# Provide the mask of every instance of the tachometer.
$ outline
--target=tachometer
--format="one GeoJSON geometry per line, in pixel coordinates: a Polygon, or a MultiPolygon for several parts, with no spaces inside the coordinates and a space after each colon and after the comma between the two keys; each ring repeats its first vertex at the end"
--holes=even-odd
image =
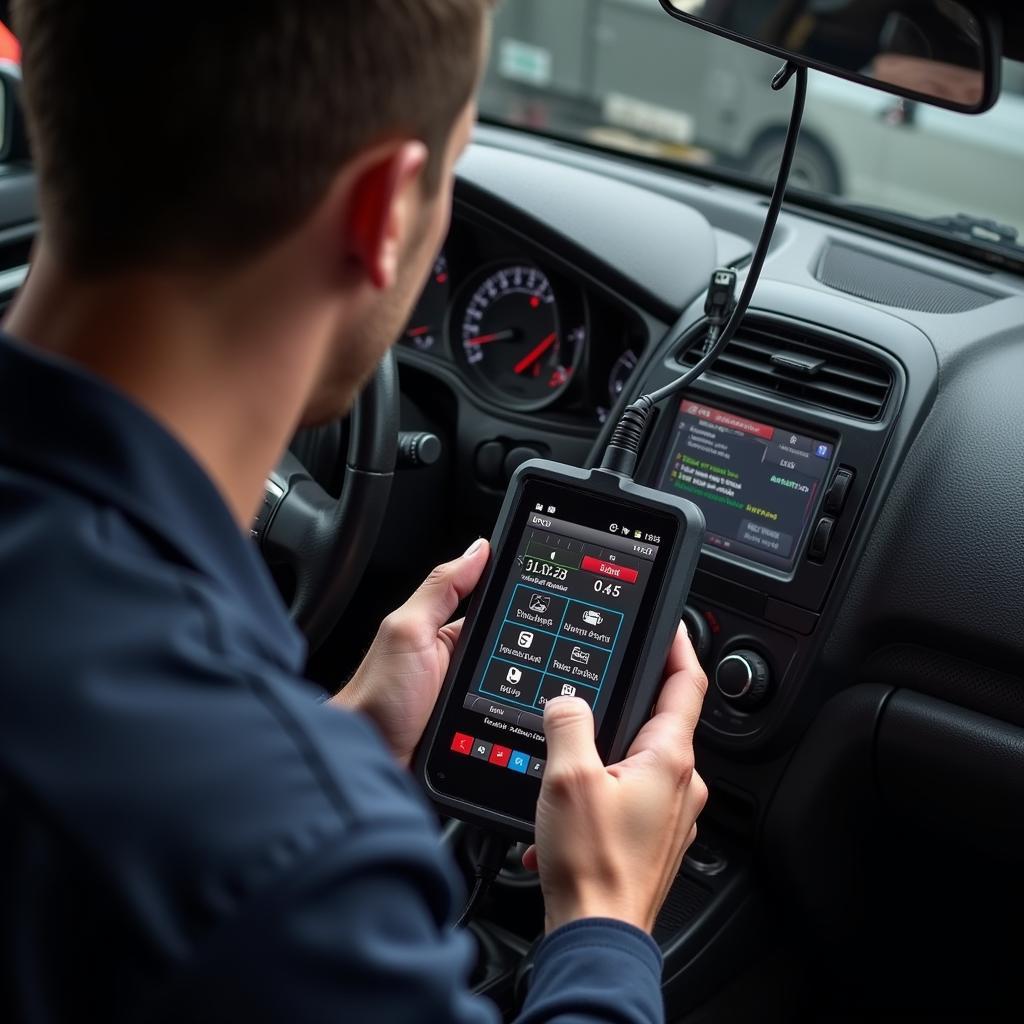
{"type": "Polygon", "coordinates": [[[473,380],[484,393],[491,393],[520,409],[538,409],[556,400],[569,386],[578,366],[586,340],[586,328],[580,323],[563,324],[561,308],[548,277],[537,267],[521,264],[491,271],[464,303],[455,346],[464,359],[473,380]]]}
{"type": "Polygon", "coordinates": [[[410,323],[401,339],[402,343],[423,352],[436,353],[440,347],[438,342],[442,335],[442,328],[450,294],[450,275],[446,255],[442,252],[434,266],[423,293],[414,312],[410,323]]]}

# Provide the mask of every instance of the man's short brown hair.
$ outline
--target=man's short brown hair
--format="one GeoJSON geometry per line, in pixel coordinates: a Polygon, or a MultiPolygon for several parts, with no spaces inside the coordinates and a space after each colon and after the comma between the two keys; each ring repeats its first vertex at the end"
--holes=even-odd
{"type": "Polygon", "coordinates": [[[196,264],[240,262],[295,229],[314,210],[345,163],[367,146],[400,134],[424,140],[432,152],[426,187],[437,187],[442,154],[457,116],[469,100],[479,77],[485,17],[494,0],[253,0],[192,5],[156,0],[91,0],[15,0],[15,28],[22,44],[25,98],[47,229],[65,263],[81,274],[168,263],[196,264]]]}

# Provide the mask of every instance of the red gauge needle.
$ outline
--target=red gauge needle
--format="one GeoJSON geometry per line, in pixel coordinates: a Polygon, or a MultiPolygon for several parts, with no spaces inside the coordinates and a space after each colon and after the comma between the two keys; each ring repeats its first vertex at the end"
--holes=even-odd
{"type": "Polygon", "coordinates": [[[516,340],[519,336],[519,332],[514,329],[509,329],[504,331],[478,336],[467,340],[463,343],[468,346],[478,346],[500,341],[509,341],[516,340]]]}
{"type": "Polygon", "coordinates": [[[557,332],[553,332],[539,344],[518,363],[514,366],[514,372],[519,376],[528,369],[549,349],[556,344],[558,339],[557,332]]]}
{"type": "Polygon", "coordinates": [[[407,337],[418,337],[424,335],[429,332],[430,328],[429,326],[415,327],[407,331],[407,337]]]}

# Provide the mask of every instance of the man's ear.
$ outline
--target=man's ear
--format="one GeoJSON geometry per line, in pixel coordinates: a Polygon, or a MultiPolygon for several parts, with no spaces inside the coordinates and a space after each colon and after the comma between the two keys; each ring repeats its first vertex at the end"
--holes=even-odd
{"type": "Polygon", "coordinates": [[[373,286],[381,291],[390,288],[394,283],[409,233],[415,229],[419,209],[421,176],[429,157],[428,148],[421,142],[411,140],[385,145],[369,156],[366,163],[357,171],[350,193],[351,198],[348,213],[347,236],[350,255],[360,264],[373,286]]]}

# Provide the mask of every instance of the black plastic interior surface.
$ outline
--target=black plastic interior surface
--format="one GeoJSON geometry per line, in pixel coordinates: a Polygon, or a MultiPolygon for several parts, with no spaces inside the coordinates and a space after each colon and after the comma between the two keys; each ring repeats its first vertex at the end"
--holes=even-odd
{"type": "MultiPolygon", "coordinates": [[[[782,342],[808,342],[882,368],[893,384],[874,409],[838,404],[774,370],[711,373],[692,390],[704,402],[835,441],[837,463],[856,474],[826,557],[783,573],[708,550],[703,556],[690,600],[711,632],[707,669],[726,653],[749,648],[770,662],[770,699],[756,708],[738,708],[711,691],[698,737],[697,765],[712,790],[700,833],[713,855],[687,865],[659,922],[669,1013],[678,1016],[712,997],[771,952],[810,966],[799,985],[823,1001],[845,998],[868,1014],[882,981],[898,983],[890,936],[921,952],[905,971],[907,1005],[925,1004],[929,955],[937,965],[931,996],[948,996],[953,1008],[972,982],[989,1003],[1005,992],[1017,939],[1001,944],[998,926],[1019,919],[1024,795],[1024,636],[1019,613],[1024,566],[1024,401],[1024,280],[1011,272],[794,206],[786,207],[750,313],[751,326],[782,342]],[[957,985],[946,957],[951,949],[965,958],[957,985]],[[930,906],[946,899],[951,932],[930,906]]],[[[742,263],[761,225],[763,198],[729,185],[496,128],[482,128],[459,172],[453,236],[468,277],[494,258],[536,263],[586,310],[590,347],[578,382],[547,409],[525,412],[482,397],[455,360],[399,347],[403,429],[436,432],[444,449],[437,464],[398,475],[371,566],[374,581],[310,669],[328,683],[345,677],[383,616],[436,564],[490,531],[510,469],[534,455],[590,466],[599,459],[618,412],[636,395],[666,383],[679,371],[682,340],[702,335],[703,291],[717,262],[742,263]],[[628,351],[632,368],[619,395],[609,394],[607,377],[628,351]]],[[[536,885],[511,876],[499,881],[481,919],[490,958],[477,973],[507,1010],[525,983],[527,953],[543,926],[536,885]]],[[[36,215],[31,174],[0,177],[0,272],[23,269],[36,215]]],[[[640,470],[641,481],[654,479],[673,415],[667,410],[654,425],[640,470]]]]}

